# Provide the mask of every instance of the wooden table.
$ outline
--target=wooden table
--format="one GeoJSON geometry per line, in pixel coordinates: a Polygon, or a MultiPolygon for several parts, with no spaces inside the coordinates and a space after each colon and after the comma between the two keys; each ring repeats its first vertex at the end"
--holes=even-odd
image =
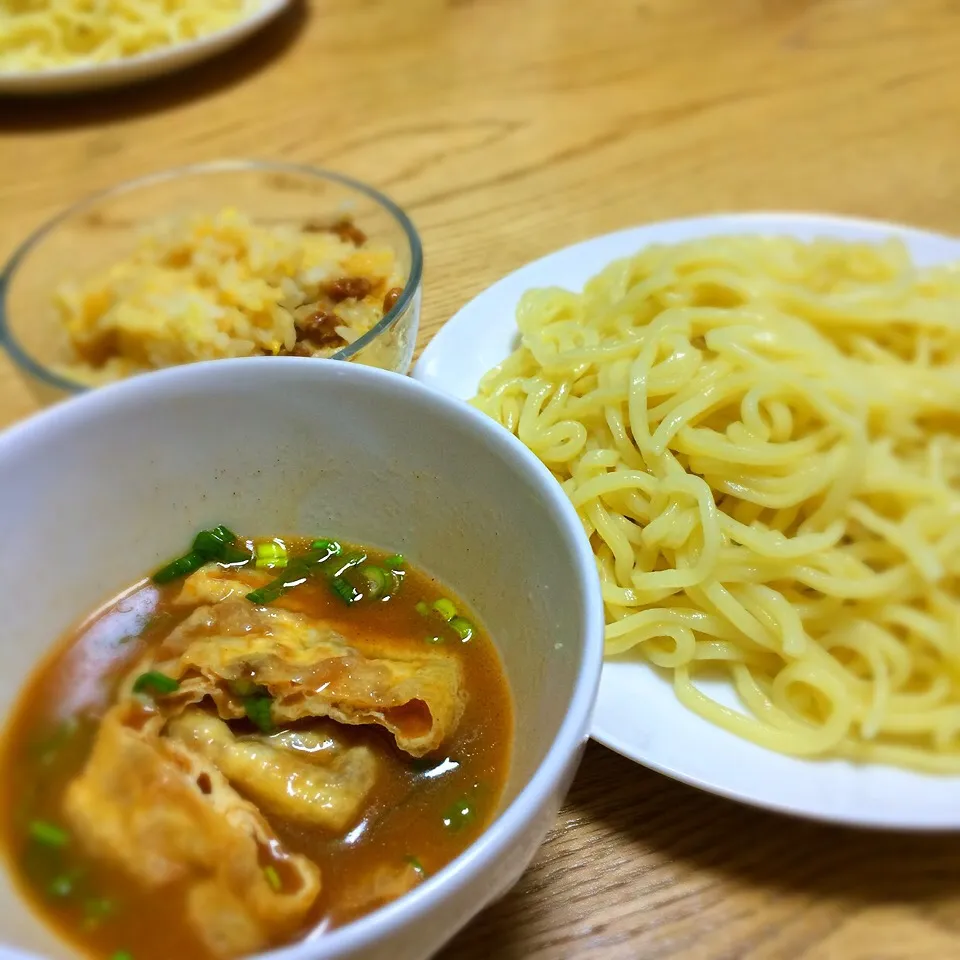
{"type": "MultiPolygon", "coordinates": [[[[423,234],[427,258],[422,343],[464,302],[506,272],[559,246],[643,221],[711,211],[765,208],[819,209],[899,220],[960,233],[960,3],[949,0],[313,0],[220,61],[143,88],[62,103],[0,101],[0,256],[6,255],[32,226],[87,192],[164,166],[228,156],[271,156],[335,167],[385,188],[410,212],[423,234]]],[[[714,960],[877,960],[960,957],[960,839],[866,834],[796,822],[733,805],[671,782],[592,744],[555,831],[516,890],[484,914],[449,947],[446,958],[710,958],[714,960]]],[[[0,423],[31,412],[34,403],[6,360],[0,369],[0,423]]]]}

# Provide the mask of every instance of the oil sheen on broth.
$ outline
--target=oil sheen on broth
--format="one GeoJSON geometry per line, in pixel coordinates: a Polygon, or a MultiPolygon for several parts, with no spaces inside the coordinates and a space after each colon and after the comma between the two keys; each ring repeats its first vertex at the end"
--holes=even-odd
{"type": "Polygon", "coordinates": [[[190,551],[109,603],[71,633],[38,670],[15,707],[0,753],[3,844],[15,877],[41,917],[85,954],[98,960],[211,960],[242,956],[348,922],[406,893],[463,851],[490,822],[506,780],[513,732],[512,701],[496,649],[461,602],[400,557],[328,540],[244,540],[222,527],[199,533],[190,551]]]}

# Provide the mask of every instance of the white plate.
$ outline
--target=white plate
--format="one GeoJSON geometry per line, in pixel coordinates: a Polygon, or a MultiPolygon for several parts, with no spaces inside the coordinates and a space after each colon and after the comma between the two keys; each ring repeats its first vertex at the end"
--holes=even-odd
{"type": "Polygon", "coordinates": [[[145,54],[95,65],[81,65],[42,71],[8,73],[0,72],[0,95],[51,95],[117,87],[176,71],[211,57],[237,44],[263,27],[289,5],[292,0],[252,0],[249,4],[252,11],[243,19],[225,28],[195,40],[157,49],[145,54]]]}
{"type": "MultiPolygon", "coordinates": [[[[960,828],[960,777],[935,777],[878,765],[857,765],[841,760],[801,760],[777,754],[743,740],[701,719],[678,703],[667,679],[643,662],[614,660],[605,663],[592,730],[592,737],[625,756],[679,780],[726,797],[799,816],[865,826],[910,829],[960,828]]],[[[411,374],[427,385],[466,400],[474,395],[482,374],[509,355],[516,343],[515,308],[522,293],[532,287],[555,285],[577,290],[611,260],[632,254],[652,242],[673,242],[713,234],[784,234],[807,240],[822,236],[868,241],[899,236],[922,266],[960,258],[960,240],[892,224],[813,214],[760,213],[712,216],[647,225],[592,239],[559,251],[522,268],[492,286],[460,310],[433,339],[411,374]]],[[[730,706],[739,707],[730,686],[717,681],[702,688],[730,706]]]]}

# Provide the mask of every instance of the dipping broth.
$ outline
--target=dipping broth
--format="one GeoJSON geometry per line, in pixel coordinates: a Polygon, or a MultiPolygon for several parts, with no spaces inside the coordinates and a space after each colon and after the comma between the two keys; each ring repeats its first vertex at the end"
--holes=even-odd
{"type": "Polygon", "coordinates": [[[193,550],[113,600],[74,630],[35,673],[15,707],[0,750],[2,842],[13,873],[35,910],[82,954],[98,960],[210,960],[243,956],[347,923],[402,895],[463,852],[495,814],[507,775],[513,736],[513,703],[494,644],[462,602],[400,557],[326,540],[243,540],[218,527],[199,534],[193,550]]]}

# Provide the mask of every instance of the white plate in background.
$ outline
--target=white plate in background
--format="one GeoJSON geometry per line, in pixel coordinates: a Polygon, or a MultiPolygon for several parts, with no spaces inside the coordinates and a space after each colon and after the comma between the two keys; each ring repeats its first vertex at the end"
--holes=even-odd
{"type": "Polygon", "coordinates": [[[72,66],[39,71],[0,72],[0,95],[54,95],[118,87],[177,71],[209,58],[239,43],[262,28],[289,6],[292,0],[250,0],[250,12],[242,19],[220,30],[191,41],[159,48],[140,55],[94,64],[72,66]]]}
{"type": "MultiPolygon", "coordinates": [[[[922,830],[960,829],[960,777],[932,776],[877,764],[856,764],[842,760],[807,760],[785,756],[750,743],[700,718],[677,701],[668,678],[643,661],[620,658],[605,661],[592,730],[593,738],[636,762],[697,787],[736,800],[799,816],[861,826],[922,830]]],[[[423,383],[464,400],[473,397],[483,373],[507,357],[517,344],[515,312],[520,295],[531,287],[558,286],[579,291],[586,281],[614,259],[632,255],[651,243],[673,243],[693,238],[725,234],[788,235],[805,241],[821,237],[874,242],[893,237],[903,240],[920,266],[960,259],[960,240],[896,224],[809,213],[749,213],[719,215],[655,223],[601,236],[555,252],[506,276],[462,308],[433,338],[411,374],[423,383]]],[[[729,683],[714,680],[697,686],[727,705],[742,710],[729,683]]]]}

